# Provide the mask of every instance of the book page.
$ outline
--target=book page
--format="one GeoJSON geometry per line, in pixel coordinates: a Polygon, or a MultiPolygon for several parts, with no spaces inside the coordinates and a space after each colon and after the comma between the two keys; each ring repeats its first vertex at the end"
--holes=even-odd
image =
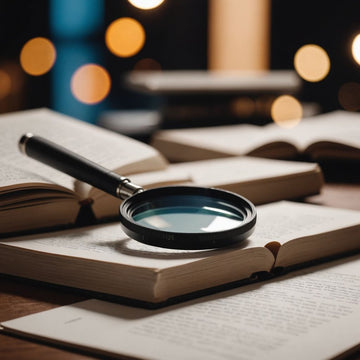
{"type": "MultiPolygon", "coordinates": [[[[242,124],[240,125],[234,125],[210,127],[186,129],[166,130],[160,131],[154,135],[153,141],[153,145],[168,156],[167,145],[170,149],[171,145],[177,143],[196,148],[199,148],[228,155],[245,155],[253,151],[258,148],[275,141],[287,141],[282,136],[275,136],[271,133],[264,131],[263,127],[252,125],[242,124]]],[[[186,154],[178,154],[178,160],[185,159],[186,154]]],[[[183,148],[182,152],[190,151],[188,160],[190,160],[192,155],[190,150],[183,148]]]]}
{"type": "Polygon", "coordinates": [[[51,180],[36,173],[23,169],[21,169],[1,160],[0,161],[0,193],[4,192],[10,188],[14,185],[30,183],[42,183],[46,184],[51,183],[51,180]]]}
{"type": "Polygon", "coordinates": [[[341,144],[360,149],[360,115],[356,113],[341,111],[332,112],[302,119],[298,125],[292,128],[284,128],[274,123],[269,124],[263,127],[246,124],[186,129],[160,131],[154,135],[153,145],[170,158],[179,161],[202,157],[217,157],[226,155],[252,155],[284,158],[294,156],[294,148],[299,152],[303,152],[311,145],[318,142],[331,142],[341,144]]]}
{"type": "Polygon", "coordinates": [[[292,240],[324,233],[355,226],[360,226],[360,212],[355,210],[340,209],[310,204],[285,201],[280,202],[257,207],[258,213],[258,225],[254,233],[251,237],[252,240],[264,242],[265,241],[271,242],[275,241],[282,245],[292,240]]]}
{"type": "Polygon", "coordinates": [[[63,231],[32,235],[0,241],[0,244],[6,244],[16,247],[49,253],[95,260],[113,262],[132,266],[164,269],[211,257],[221,256],[225,253],[233,253],[247,249],[264,247],[270,242],[276,241],[283,245],[289,241],[300,237],[343,228],[360,224],[360,212],[285,201],[257,206],[257,221],[254,232],[247,240],[234,246],[216,249],[194,251],[190,250],[180,250],[160,248],[143,244],[127,237],[121,228],[120,223],[113,223],[63,231]]]}
{"type": "Polygon", "coordinates": [[[301,203],[289,202],[284,201],[277,203],[277,207],[271,204],[258,207],[258,217],[260,226],[257,226],[251,240],[255,241],[267,239],[266,247],[276,254],[276,259],[274,267],[286,267],[306,263],[306,262],[353,251],[360,249],[360,212],[352,210],[334,208],[301,203]]]}
{"type": "MultiPolygon", "coordinates": [[[[312,172],[318,170],[318,165],[313,163],[296,162],[276,160],[264,159],[252,157],[240,156],[242,157],[233,157],[209,160],[170,164],[168,168],[180,172],[187,173],[194,183],[199,185],[213,187],[229,184],[245,183],[257,180],[266,180],[270,178],[274,180],[279,177],[290,176],[295,176],[307,172],[312,172]]],[[[259,185],[259,192],[261,190],[259,185]]]]}
{"type": "Polygon", "coordinates": [[[138,171],[156,170],[166,167],[166,162],[156,151],[147,145],[121,135],[105,130],[46,109],[41,109],[12,113],[0,116],[0,131],[2,138],[0,145],[1,161],[19,169],[25,170],[23,177],[30,173],[35,173],[65,187],[73,189],[74,178],[68,176],[20,153],[18,146],[18,142],[23,134],[30,132],[36,135],[40,135],[65,147],[109,169],[123,168],[127,171],[131,170],[136,171],[136,164],[142,167],[138,171]]]}
{"type": "Polygon", "coordinates": [[[322,141],[344,144],[356,148],[360,149],[360,116],[358,113],[339,110],[303,119],[296,127],[288,129],[282,128],[275,124],[266,125],[266,131],[268,137],[288,139],[287,140],[295,145],[299,150],[304,151],[306,148],[314,143],[322,141]]]}
{"type": "Polygon", "coordinates": [[[65,343],[76,348],[88,349],[102,354],[119,355],[149,359],[197,359],[204,358],[212,360],[221,359],[326,359],[340,354],[360,343],[360,257],[355,257],[304,270],[264,283],[251,285],[156,311],[133,308],[117,304],[96,300],[90,300],[5,322],[1,325],[7,330],[14,333],[65,343]]]}
{"type": "Polygon", "coordinates": [[[122,231],[120,223],[115,223],[86,227],[64,231],[60,231],[43,234],[38,234],[15,238],[11,238],[0,241],[0,244],[5,245],[52,254],[74,257],[103,262],[109,262],[141,268],[157,269],[158,270],[189,263],[212,255],[216,256],[217,250],[204,250],[198,251],[166,249],[143,244],[130,238],[122,231]]]}

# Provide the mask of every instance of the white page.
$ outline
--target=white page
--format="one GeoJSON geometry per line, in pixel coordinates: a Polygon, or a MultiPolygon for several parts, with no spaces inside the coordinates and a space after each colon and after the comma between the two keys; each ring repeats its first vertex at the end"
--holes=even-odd
{"type": "Polygon", "coordinates": [[[267,136],[267,133],[257,126],[253,125],[242,124],[240,125],[222,126],[186,129],[164,130],[155,135],[155,140],[157,136],[166,141],[178,143],[221,152],[231,155],[244,155],[254,149],[268,142],[272,142],[272,138],[267,136]]]}
{"type": "Polygon", "coordinates": [[[192,145],[196,147],[218,151],[231,155],[244,155],[264,145],[279,141],[289,142],[297,147],[301,151],[306,149],[306,147],[318,141],[330,141],[342,143],[358,148],[360,147],[360,117],[358,113],[353,113],[341,110],[303,119],[295,128],[283,128],[274,123],[268,125],[263,127],[245,124],[198,128],[187,129],[167,130],[160,131],[156,136],[167,141],[173,141],[182,144],[192,145]]]}
{"type": "Polygon", "coordinates": [[[281,139],[288,139],[297,146],[300,150],[304,150],[313,143],[320,141],[331,141],[342,144],[343,143],[347,145],[359,148],[360,146],[360,117],[358,113],[339,110],[303,119],[298,125],[289,129],[280,128],[277,124],[271,124],[266,127],[266,136],[281,139]]]}
{"type": "MultiPolygon", "coordinates": [[[[10,164],[17,169],[35,173],[56,183],[72,189],[74,180],[73,178],[39,162],[21,154],[18,148],[18,142],[23,134],[31,132],[36,135],[40,135],[65,147],[107,168],[112,169],[156,158],[156,161],[150,161],[150,170],[145,163],[138,171],[154,170],[164,168],[166,164],[154,149],[147,145],[127,137],[105,130],[46,109],[40,109],[1,115],[0,120],[0,131],[2,138],[0,145],[0,158],[2,162],[10,164]]],[[[34,180],[31,175],[29,181],[34,180]]],[[[25,171],[23,177],[27,178],[25,171]]]]}
{"type": "Polygon", "coordinates": [[[243,182],[250,182],[255,180],[268,179],[274,177],[291,176],[298,174],[315,171],[319,165],[312,163],[298,162],[267,159],[252,157],[241,156],[239,157],[233,157],[200,161],[193,161],[182,163],[169,164],[169,169],[189,174],[190,178],[197,184],[204,186],[217,186],[234,183],[243,182]]]}
{"type": "Polygon", "coordinates": [[[68,257],[73,257],[120,264],[127,265],[131,267],[141,267],[153,269],[164,269],[169,267],[181,265],[205,258],[211,254],[222,253],[222,250],[202,250],[198,251],[167,249],[152,246],[144,244],[129,238],[121,229],[120,223],[112,223],[69,230],[11,238],[0,241],[0,244],[52,254],[56,254],[68,257]]]}
{"type": "MultiPolygon", "coordinates": [[[[279,202],[258,206],[258,222],[254,233],[250,238],[253,242],[265,244],[272,241],[277,241],[282,245],[287,242],[299,238],[334,231],[338,229],[360,225],[360,212],[356,210],[341,209],[337,208],[287,201],[281,201],[279,202]]],[[[315,237],[312,241],[317,242],[315,237]]]]}
{"type": "Polygon", "coordinates": [[[335,356],[360,343],[360,255],[327,264],[307,269],[271,281],[252,285],[155,311],[134,308],[96,300],[91,300],[6,322],[1,325],[16,332],[27,334],[111,354],[120,354],[148,359],[278,359],[326,359],[335,356]]]}
{"type": "Polygon", "coordinates": [[[14,184],[33,183],[40,183],[45,184],[51,182],[51,180],[36,173],[17,167],[11,165],[11,163],[3,162],[0,158],[0,186],[1,188],[0,193],[8,189],[6,188],[13,186],[14,184]]]}
{"type": "Polygon", "coordinates": [[[217,249],[194,251],[180,250],[160,248],[143,244],[127,237],[121,228],[120,223],[114,223],[69,230],[5,239],[1,240],[0,244],[8,245],[36,251],[101,261],[105,261],[135,266],[162,269],[168,268],[227,253],[234,253],[248,248],[263,247],[270,241],[277,241],[282,244],[295,238],[353,226],[360,223],[360,211],[341,209],[284,201],[257,206],[257,221],[254,232],[248,240],[234,246],[217,249]]]}

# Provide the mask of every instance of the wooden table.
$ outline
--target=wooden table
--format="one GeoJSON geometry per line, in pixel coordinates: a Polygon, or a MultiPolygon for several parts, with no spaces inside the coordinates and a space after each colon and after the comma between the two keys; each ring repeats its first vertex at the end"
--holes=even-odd
{"type": "MultiPolygon", "coordinates": [[[[14,279],[7,277],[0,277],[0,322],[12,319],[18,317],[68,304],[86,299],[87,298],[69,290],[54,288],[45,285],[35,284],[24,280],[14,279]]],[[[64,359],[68,360],[91,359],[97,358],[94,355],[79,353],[61,348],[52,347],[47,345],[11,336],[0,334],[0,359],[5,360],[10,359],[14,360],[29,359],[49,359],[53,360],[64,359]]],[[[349,184],[334,183],[325,185],[322,194],[305,199],[308,202],[326,205],[360,210],[360,184],[349,184]]],[[[360,359],[360,352],[351,356],[351,359],[360,359]]]]}

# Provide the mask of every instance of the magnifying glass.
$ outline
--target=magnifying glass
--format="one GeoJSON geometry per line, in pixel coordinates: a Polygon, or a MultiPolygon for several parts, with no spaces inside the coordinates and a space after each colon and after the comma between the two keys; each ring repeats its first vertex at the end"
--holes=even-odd
{"type": "Polygon", "coordinates": [[[120,206],[120,219],[123,230],[130,237],[142,243],[159,247],[174,249],[207,249],[227,246],[244,240],[253,232],[256,221],[256,210],[253,204],[245,198],[237,194],[219,189],[190,186],[174,186],[162,187],[146,190],[132,182],[127,178],[119,175],[61,146],[41,137],[30,134],[24,134],[19,141],[19,147],[22,153],[46,164],[123,200],[120,206]]]}

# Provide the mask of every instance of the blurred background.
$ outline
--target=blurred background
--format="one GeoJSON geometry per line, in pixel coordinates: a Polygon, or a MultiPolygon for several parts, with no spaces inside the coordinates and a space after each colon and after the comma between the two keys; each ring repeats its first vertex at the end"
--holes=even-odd
{"type": "MultiPolygon", "coordinates": [[[[139,118],[157,121],[162,115],[161,109],[168,100],[166,94],[152,94],[131,89],[126,82],[126,76],[135,71],[139,73],[152,70],[164,73],[175,70],[196,70],[208,73],[215,71],[293,71],[302,83],[295,91],[289,82],[289,95],[285,86],[282,94],[267,92],[265,99],[262,92],[246,94],[246,88],[226,96],[238,117],[232,117],[231,121],[266,123],[274,120],[271,108],[277,97],[287,95],[287,106],[302,106],[301,116],[340,109],[355,111],[360,110],[360,2],[355,0],[340,2],[319,1],[239,0],[42,0],[33,1],[14,0],[0,2],[0,113],[42,107],[47,107],[91,123],[114,127],[111,121],[134,122],[134,127],[146,127],[146,123],[137,122],[139,118]],[[263,109],[260,122],[253,111],[263,109]]],[[[224,98],[224,94],[218,91],[197,100],[201,107],[214,99],[224,98]]],[[[221,116],[209,120],[204,115],[201,124],[222,124],[221,116]]],[[[136,130],[124,127],[124,132],[136,136],[136,130]]]]}

